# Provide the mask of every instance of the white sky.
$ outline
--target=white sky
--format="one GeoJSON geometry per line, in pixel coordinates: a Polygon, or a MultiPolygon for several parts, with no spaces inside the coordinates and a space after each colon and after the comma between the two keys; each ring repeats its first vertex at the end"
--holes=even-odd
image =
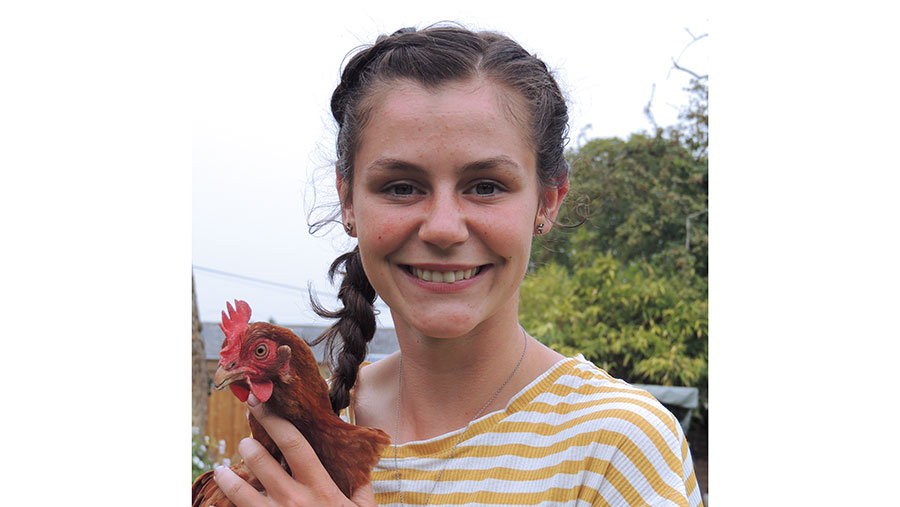
{"type": "MultiPolygon", "coordinates": [[[[685,28],[697,35],[708,32],[708,17],[704,1],[597,3],[567,3],[565,9],[549,9],[542,3],[464,2],[342,2],[311,10],[293,3],[272,5],[256,3],[205,10],[197,30],[192,75],[194,116],[192,203],[192,263],[199,266],[299,287],[312,283],[324,303],[334,306],[334,290],[324,275],[332,259],[353,246],[336,228],[325,237],[311,238],[306,229],[313,180],[318,183],[319,203],[333,198],[333,125],[328,106],[344,58],[351,49],[404,26],[424,27],[440,20],[455,20],[471,28],[503,31],[552,67],[569,98],[572,144],[586,126],[588,137],[625,136],[651,127],[643,112],[655,83],[654,116],[661,127],[677,121],[677,107],[686,101],[687,74],[671,70],[671,62],[692,39],[685,28]]],[[[306,323],[318,320],[309,310],[305,292],[262,285],[194,269],[201,319],[216,322],[225,302],[237,298],[249,301],[258,319],[273,317],[280,323],[306,323]]],[[[710,36],[692,45],[679,62],[695,71],[707,73],[710,36]]],[[[386,312],[379,325],[393,326],[386,312]]]]}

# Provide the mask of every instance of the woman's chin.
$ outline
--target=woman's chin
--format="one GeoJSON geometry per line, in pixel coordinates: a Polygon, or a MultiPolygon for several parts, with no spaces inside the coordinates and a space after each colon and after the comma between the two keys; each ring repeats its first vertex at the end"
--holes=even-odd
{"type": "Polygon", "coordinates": [[[465,336],[471,333],[475,327],[474,323],[467,321],[470,319],[448,318],[446,314],[439,314],[431,316],[420,316],[405,324],[415,331],[417,335],[438,339],[451,339],[465,336]]]}

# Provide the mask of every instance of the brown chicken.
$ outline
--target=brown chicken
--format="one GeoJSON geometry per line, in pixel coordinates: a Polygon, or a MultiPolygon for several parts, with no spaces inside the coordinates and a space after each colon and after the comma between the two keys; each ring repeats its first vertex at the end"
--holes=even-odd
{"type": "MultiPolygon", "coordinates": [[[[370,481],[370,473],[390,439],[380,430],[355,426],[342,421],[332,410],[326,382],[320,375],[316,361],[308,345],[288,329],[263,322],[249,323],[251,309],[245,301],[235,301],[235,309],[228,303],[228,316],[223,310],[221,328],[226,335],[214,380],[215,389],[223,389],[226,385],[244,403],[252,392],[273,413],[293,423],[305,437],[340,490],[348,497],[360,486],[370,481]]],[[[192,487],[192,507],[213,505],[217,507],[234,506],[218,487],[210,471],[197,478],[192,487]]],[[[249,423],[252,434],[290,474],[290,469],[278,448],[258,421],[250,414],[249,423]]],[[[242,460],[230,468],[259,491],[263,487],[242,460]]]]}

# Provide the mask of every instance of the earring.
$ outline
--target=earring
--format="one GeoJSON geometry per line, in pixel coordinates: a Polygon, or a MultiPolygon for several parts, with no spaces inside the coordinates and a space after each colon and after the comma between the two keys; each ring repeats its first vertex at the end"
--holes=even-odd
{"type": "Polygon", "coordinates": [[[537,234],[539,235],[543,234],[544,224],[545,223],[539,223],[536,230],[537,230],[537,234]]]}
{"type": "Polygon", "coordinates": [[[345,232],[349,235],[351,234],[353,229],[353,225],[350,223],[346,223],[345,225],[344,223],[345,232]]]}

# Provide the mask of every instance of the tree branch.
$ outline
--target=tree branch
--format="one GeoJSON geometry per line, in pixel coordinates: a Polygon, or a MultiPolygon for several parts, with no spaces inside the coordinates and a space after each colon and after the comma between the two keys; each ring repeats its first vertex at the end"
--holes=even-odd
{"type": "Polygon", "coordinates": [[[672,60],[673,68],[687,73],[699,80],[708,78],[708,74],[702,76],[688,69],[682,67],[678,65],[677,61],[673,58],[672,60]]]}
{"type": "Polygon", "coordinates": [[[652,104],[653,99],[655,94],[655,84],[654,82],[651,92],[651,96],[648,102],[643,111],[645,115],[653,126],[655,130],[654,129],[654,134],[661,129],[656,122],[651,110],[652,104]]]}
{"type": "MultiPolygon", "coordinates": [[[[690,74],[699,80],[708,78],[708,74],[701,76],[690,70],[682,67],[678,63],[678,62],[686,50],[694,43],[708,36],[708,32],[699,36],[695,36],[688,28],[685,28],[686,32],[691,36],[692,40],[683,48],[678,57],[672,59],[674,69],[680,70],[690,74]]],[[[671,68],[670,70],[667,79],[671,74],[671,68]]]]}

